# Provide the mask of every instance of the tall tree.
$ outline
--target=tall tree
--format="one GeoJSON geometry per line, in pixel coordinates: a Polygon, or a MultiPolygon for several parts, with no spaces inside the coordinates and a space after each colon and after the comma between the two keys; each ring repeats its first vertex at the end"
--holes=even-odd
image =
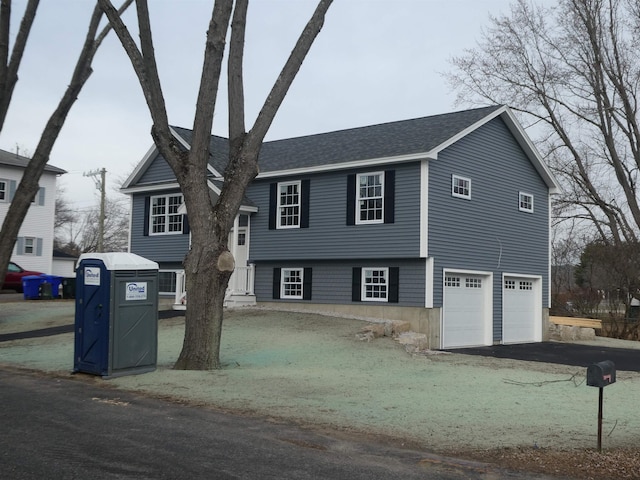
{"type": "MultiPolygon", "coordinates": [[[[47,123],[33,155],[24,171],[3,223],[0,233],[0,283],[3,281],[19,231],[33,199],[39,188],[39,180],[49,159],[49,156],[69,112],[84,85],[92,73],[91,64],[98,48],[110,30],[109,24],[99,32],[99,24],[103,14],[97,3],[90,20],[85,42],[79,56],[70,82],[62,98],[47,123]]],[[[39,3],[39,0],[29,0],[9,59],[11,0],[1,0],[0,5],[0,131],[2,129],[13,91],[18,78],[17,74],[39,3]]],[[[116,14],[120,15],[130,5],[133,0],[126,0],[116,14]]]]}
{"type": "Polygon", "coordinates": [[[225,291],[235,266],[233,257],[228,249],[227,240],[246,188],[258,173],[258,156],[265,136],[284,98],[313,42],[319,33],[332,0],[321,0],[305,27],[265,101],[252,128],[246,131],[244,113],[243,58],[248,0],[215,0],[206,39],[202,72],[195,113],[191,149],[185,152],[171,134],[155,58],[147,0],[136,0],[140,47],[135,42],[109,0],[99,0],[132,63],[141,85],[153,122],[151,134],[158,149],[174,172],[183,193],[191,230],[191,247],[185,259],[186,284],[189,297],[183,348],[174,368],[202,370],[218,368],[225,291]],[[212,205],[205,175],[209,156],[209,146],[227,35],[231,27],[228,59],[229,161],[224,173],[224,183],[217,201],[212,205]]]}
{"type": "Polygon", "coordinates": [[[638,242],[640,228],[640,192],[638,188],[640,161],[640,120],[639,115],[640,81],[640,9],[636,0],[559,0],[557,5],[547,8],[525,0],[517,0],[511,7],[510,14],[492,18],[476,48],[453,60],[455,70],[448,76],[461,102],[509,104],[535,127],[528,130],[538,138],[537,145],[563,183],[564,193],[555,203],[555,215],[580,221],[596,234],[602,242],[615,245],[638,242]]]}

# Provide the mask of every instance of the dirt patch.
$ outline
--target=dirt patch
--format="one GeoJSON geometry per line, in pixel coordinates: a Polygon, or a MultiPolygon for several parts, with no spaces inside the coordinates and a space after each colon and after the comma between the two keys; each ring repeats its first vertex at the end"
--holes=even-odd
{"type": "MultiPolygon", "coordinates": [[[[604,454],[595,456],[598,390],[585,385],[586,368],[456,354],[430,355],[407,353],[402,345],[387,337],[368,341],[359,341],[357,335],[368,322],[310,314],[253,309],[227,311],[221,352],[222,370],[206,372],[175,371],[171,368],[179,354],[184,333],[183,319],[176,318],[160,321],[158,369],[154,372],[102,381],[109,386],[192,403],[332,429],[363,432],[376,437],[391,438],[435,452],[465,456],[502,465],[579,478],[638,478],[638,446],[640,442],[640,416],[637,412],[637,400],[640,396],[640,373],[618,372],[617,383],[605,389],[604,454]],[[608,457],[618,459],[615,468],[600,476],[598,464],[606,465],[608,457]]],[[[66,375],[73,368],[73,333],[45,338],[0,343],[0,363],[66,375]]],[[[0,334],[11,322],[0,323],[0,334]]]]}

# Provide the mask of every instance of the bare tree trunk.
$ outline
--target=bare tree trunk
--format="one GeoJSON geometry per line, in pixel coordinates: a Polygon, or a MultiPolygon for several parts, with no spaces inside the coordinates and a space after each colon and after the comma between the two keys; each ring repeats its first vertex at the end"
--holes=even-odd
{"type": "MultiPolygon", "coordinates": [[[[100,8],[96,5],[91,18],[88,31],[83,48],[80,54],[70,83],[66,91],[46,125],[35,151],[25,170],[8,210],[0,232],[0,282],[3,282],[6,272],[19,231],[33,199],[39,190],[39,180],[49,159],[50,153],[69,112],[84,85],[92,73],[91,64],[97,50],[110,28],[108,25],[100,34],[96,35],[102,15],[100,8]]],[[[133,0],[127,0],[121,8],[120,12],[124,11],[133,0]]]]}
{"type": "Polygon", "coordinates": [[[219,356],[225,294],[229,279],[235,267],[233,257],[227,247],[228,238],[247,186],[258,173],[257,159],[264,138],[287,92],[324,22],[324,17],[333,0],[321,0],[288,59],[264,104],[252,129],[247,134],[244,124],[244,103],[242,62],[248,0],[215,0],[206,40],[204,61],[195,115],[191,148],[187,154],[183,153],[170,133],[164,101],[156,67],[146,0],[138,0],[138,23],[142,45],[140,51],[120,18],[116,16],[109,0],[99,0],[132,63],[141,84],[153,121],[152,136],[157,147],[174,172],[184,196],[191,232],[191,249],[185,259],[185,269],[188,300],[183,348],[174,368],[198,370],[220,368],[219,356]],[[221,192],[215,205],[211,205],[206,177],[210,138],[227,32],[230,24],[233,9],[233,18],[229,65],[229,128],[230,155],[221,192]]]}

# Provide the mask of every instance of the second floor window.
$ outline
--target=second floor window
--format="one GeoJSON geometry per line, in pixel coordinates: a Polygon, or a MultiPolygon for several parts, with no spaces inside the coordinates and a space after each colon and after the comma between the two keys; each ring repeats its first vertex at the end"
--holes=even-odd
{"type": "Polygon", "coordinates": [[[150,232],[153,234],[165,234],[182,233],[183,227],[183,215],[178,213],[178,211],[183,202],[183,198],[181,194],[173,194],[175,195],[156,196],[151,198],[150,225],[150,232]]]}
{"type": "Polygon", "coordinates": [[[452,175],[452,196],[467,199],[471,199],[471,180],[467,178],[461,177],[456,175],[452,175]]]}
{"type": "Polygon", "coordinates": [[[35,253],[35,238],[31,237],[25,237],[24,240],[24,249],[23,254],[26,255],[34,255],[35,253]]]}
{"type": "Polygon", "coordinates": [[[4,201],[3,202],[8,200],[8,182],[5,180],[0,180],[0,201],[4,201]]]}
{"type": "Polygon", "coordinates": [[[357,206],[357,211],[356,215],[357,223],[382,223],[384,210],[384,172],[377,172],[358,175],[357,206]]]}
{"type": "Polygon", "coordinates": [[[301,196],[300,192],[301,182],[286,182],[278,184],[278,199],[277,212],[278,218],[277,222],[278,228],[299,228],[300,224],[301,196]]]}

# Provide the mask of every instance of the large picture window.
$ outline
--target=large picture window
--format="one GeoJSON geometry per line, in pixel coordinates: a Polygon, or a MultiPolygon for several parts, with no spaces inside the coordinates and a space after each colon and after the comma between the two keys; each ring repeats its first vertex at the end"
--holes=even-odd
{"type": "Polygon", "coordinates": [[[384,172],[361,174],[357,176],[357,182],[358,186],[357,195],[357,202],[356,223],[381,223],[385,220],[383,216],[384,210],[384,172]]]}
{"type": "Polygon", "coordinates": [[[183,202],[183,196],[180,194],[172,194],[174,195],[155,196],[151,198],[149,221],[150,221],[150,226],[149,230],[151,234],[178,234],[183,232],[183,215],[178,213],[178,211],[183,202]]]}
{"type": "Polygon", "coordinates": [[[301,198],[301,181],[293,182],[279,183],[278,187],[277,224],[278,228],[300,228],[301,198]]]}

